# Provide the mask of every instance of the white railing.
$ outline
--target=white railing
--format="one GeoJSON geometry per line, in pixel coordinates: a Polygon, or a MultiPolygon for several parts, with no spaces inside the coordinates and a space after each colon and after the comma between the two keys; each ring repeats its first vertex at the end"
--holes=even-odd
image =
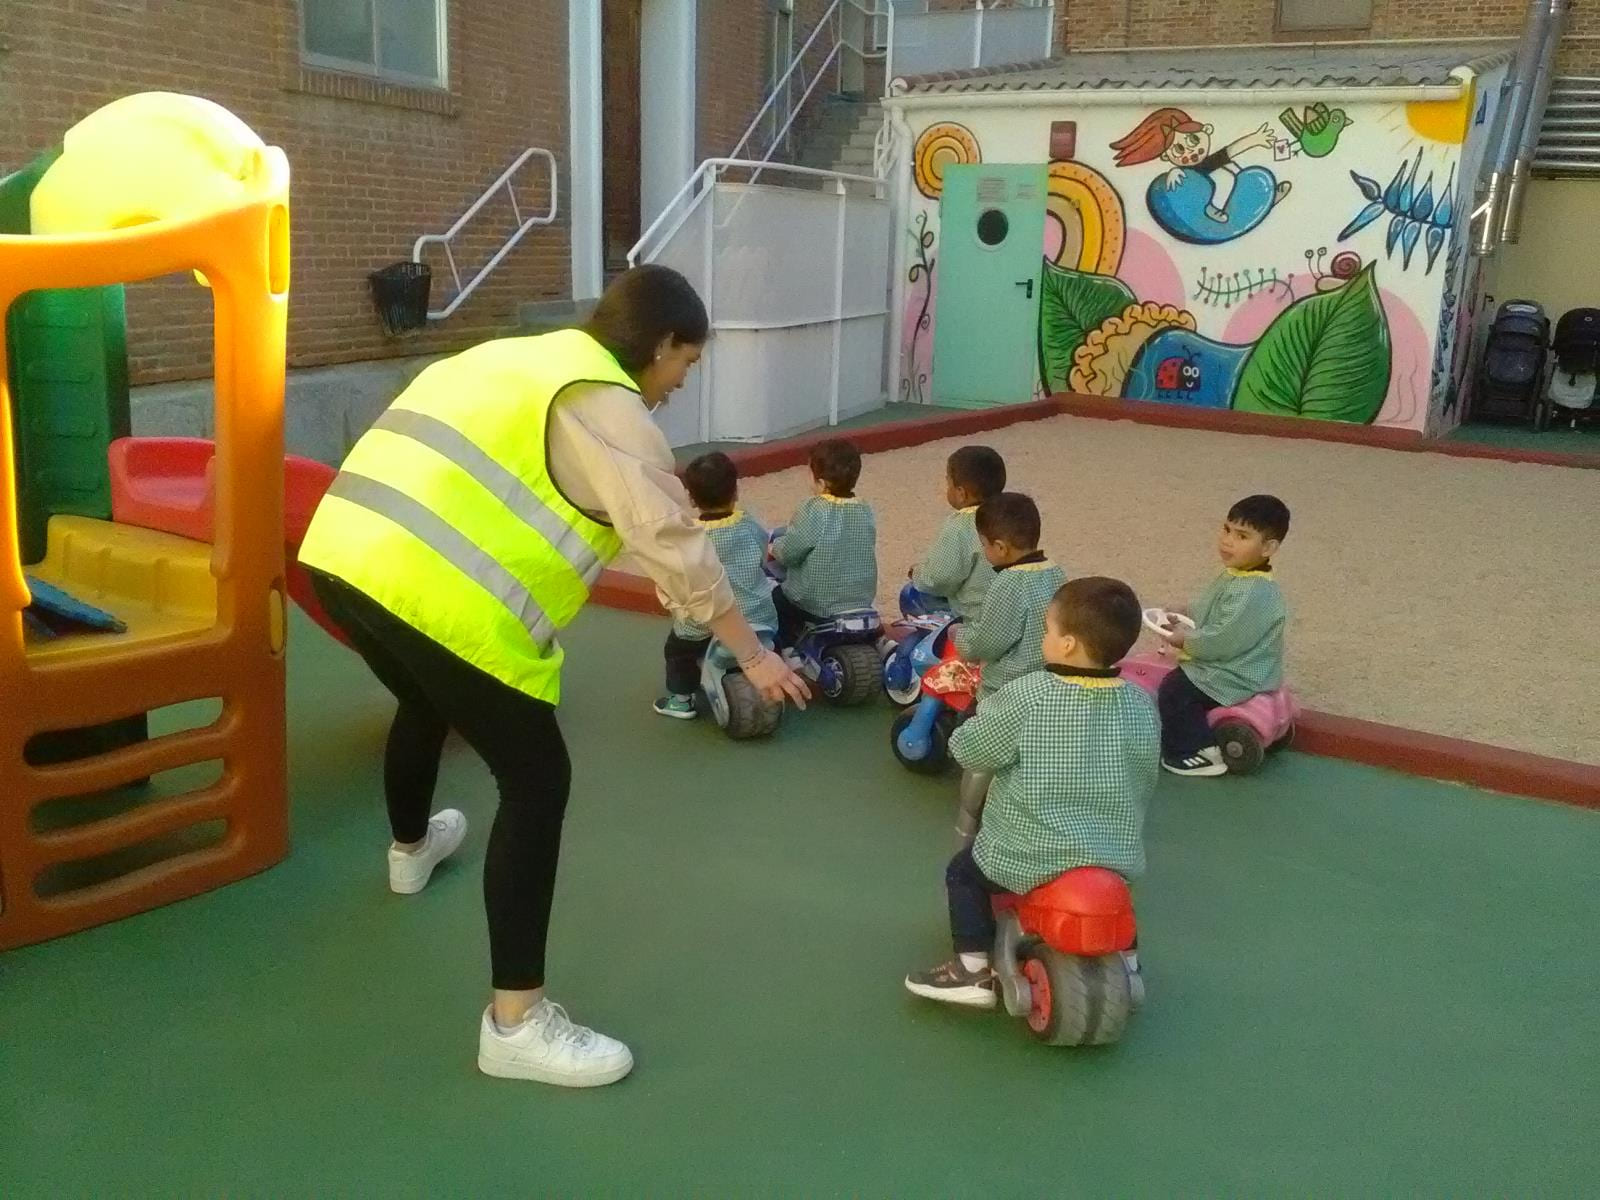
{"type": "Polygon", "coordinates": [[[450,317],[532,228],[552,224],[558,214],[558,169],[554,154],[542,147],[528,147],[511,164],[444,233],[419,235],[413,246],[411,261],[421,263],[426,245],[442,246],[455,286],[455,294],[445,308],[428,310],[429,320],[442,320],[450,317]],[[516,226],[493,255],[464,284],[451,242],[503,187],[507,196],[516,226]],[[513,181],[518,172],[529,162],[536,158],[545,163],[549,173],[549,202],[546,212],[525,218],[522,214],[513,181]]]}
{"type": "Polygon", "coordinates": [[[715,335],[681,394],[660,417],[673,444],[715,440],[756,440],[841,419],[882,403],[890,316],[888,294],[892,220],[880,179],[794,165],[732,158],[707,160],[629,254],[629,263],[659,262],[681,271],[704,300],[715,335]],[[761,168],[814,185],[805,189],[755,185],[724,177],[761,168]]]}
{"type": "Polygon", "coordinates": [[[889,53],[893,73],[908,75],[1001,66],[1047,59],[1054,48],[1055,6],[1052,0],[1021,0],[1011,5],[999,0],[975,0],[971,8],[928,10],[927,4],[894,0],[898,11],[891,33],[889,53]]]}

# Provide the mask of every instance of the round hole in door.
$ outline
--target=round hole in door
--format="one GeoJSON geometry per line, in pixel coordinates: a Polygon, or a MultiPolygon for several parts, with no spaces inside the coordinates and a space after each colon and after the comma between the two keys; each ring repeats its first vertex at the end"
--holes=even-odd
{"type": "Polygon", "coordinates": [[[984,211],[978,218],[976,228],[978,239],[983,245],[992,247],[1000,245],[1005,239],[1009,230],[1009,221],[1005,213],[998,209],[991,208],[984,211]]]}

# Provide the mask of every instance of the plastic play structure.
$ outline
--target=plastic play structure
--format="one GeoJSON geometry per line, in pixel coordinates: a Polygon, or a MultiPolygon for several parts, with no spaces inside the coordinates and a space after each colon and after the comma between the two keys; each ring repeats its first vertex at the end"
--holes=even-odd
{"type": "Polygon", "coordinates": [[[0,183],[0,309],[8,314],[0,368],[0,949],[44,940],[190,896],[263,870],[286,854],[284,462],[282,440],[289,241],[287,160],[226,110],[202,99],[152,92],[114,101],[68,131],[60,148],[0,183]],[[177,449],[112,443],[128,433],[122,284],[190,270],[214,292],[216,444],[177,449]],[[112,617],[122,632],[47,630],[27,610],[54,590],[112,617]],[[191,714],[208,702],[221,712],[202,726],[145,737],[147,715],[167,708],[191,714]]]}

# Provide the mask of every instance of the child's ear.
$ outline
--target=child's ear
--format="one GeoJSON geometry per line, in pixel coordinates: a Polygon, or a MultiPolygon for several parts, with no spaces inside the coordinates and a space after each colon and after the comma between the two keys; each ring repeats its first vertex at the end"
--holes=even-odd
{"type": "Polygon", "coordinates": [[[1272,538],[1266,538],[1263,543],[1263,551],[1266,556],[1270,558],[1276,555],[1281,545],[1280,539],[1272,538]]]}

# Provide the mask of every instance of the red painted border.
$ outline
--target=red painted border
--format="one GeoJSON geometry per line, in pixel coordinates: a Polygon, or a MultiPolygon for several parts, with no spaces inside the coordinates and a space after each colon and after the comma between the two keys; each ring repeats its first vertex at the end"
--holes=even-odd
{"type": "Polygon", "coordinates": [[[1051,397],[1061,413],[1090,419],[1127,420],[1147,425],[1348,444],[1401,451],[1595,470],[1600,470],[1600,455],[1518,449],[1425,437],[1417,432],[1335,422],[1141,401],[1129,401],[1065,393],[1051,397]]]}
{"type": "MultiPolygon", "coordinates": [[[[1342,759],[1444,781],[1461,783],[1488,790],[1600,810],[1600,767],[1306,709],[1296,726],[1294,748],[1311,754],[1342,759]]],[[[593,590],[593,599],[604,606],[637,613],[665,615],[652,583],[638,575],[606,570],[593,590]]]]}
{"type": "MultiPolygon", "coordinates": [[[[1042,401],[970,412],[948,413],[843,432],[865,453],[874,453],[1046,418],[1060,414],[1239,434],[1313,440],[1409,451],[1600,470],[1600,456],[1532,452],[1423,438],[1417,433],[1294,418],[1061,394],[1042,401]]],[[[1600,767],[1316,711],[1302,711],[1294,742],[1297,750],[1500,792],[1600,810],[1600,767]]],[[[784,441],[730,452],[743,476],[761,475],[805,464],[814,445],[842,432],[827,428],[784,441]]],[[[592,598],[603,606],[635,613],[665,615],[651,581],[627,572],[606,570],[594,586],[592,598]]]]}

